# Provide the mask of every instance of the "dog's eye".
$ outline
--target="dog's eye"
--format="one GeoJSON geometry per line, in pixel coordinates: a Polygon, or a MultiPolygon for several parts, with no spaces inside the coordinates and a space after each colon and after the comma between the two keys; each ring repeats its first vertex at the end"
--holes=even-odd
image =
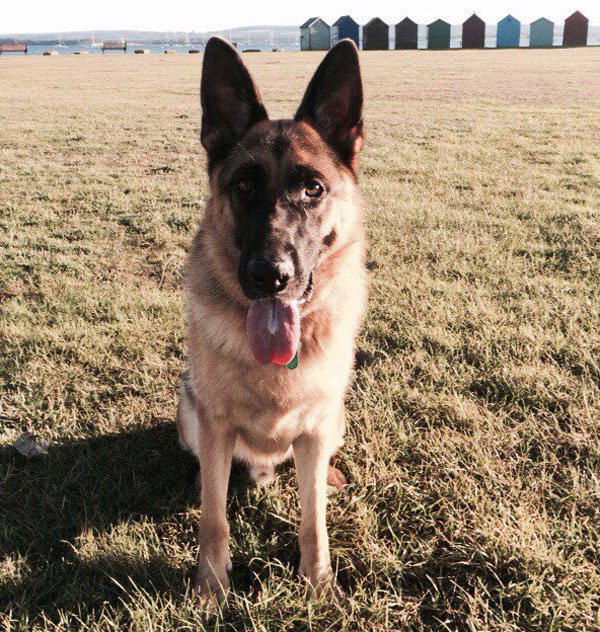
{"type": "Polygon", "coordinates": [[[238,191],[244,194],[247,194],[251,192],[253,188],[251,179],[246,177],[247,178],[242,178],[238,181],[237,185],[238,191]]]}
{"type": "Polygon", "coordinates": [[[317,198],[321,196],[324,190],[321,184],[316,181],[310,181],[305,188],[305,194],[309,197],[313,198],[317,198]]]}

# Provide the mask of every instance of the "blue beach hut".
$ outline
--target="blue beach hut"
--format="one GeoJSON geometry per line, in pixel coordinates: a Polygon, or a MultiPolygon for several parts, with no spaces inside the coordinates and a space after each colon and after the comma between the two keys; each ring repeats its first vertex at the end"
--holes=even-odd
{"type": "Polygon", "coordinates": [[[520,21],[511,15],[508,15],[497,23],[497,48],[517,47],[519,46],[520,38],[520,21]]]}
{"type": "Polygon", "coordinates": [[[342,39],[349,38],[359,47],[359,24],[348,15],[342,16],[332,25],[331,32],[331,44],[332,46],[342,39]]]}
{"type": "Polygon", "coordinates": [[[543,17],[536,20],[530,24],[530,36],[529,47],[549,47],[553,46],[554,23],[543,17]]]}

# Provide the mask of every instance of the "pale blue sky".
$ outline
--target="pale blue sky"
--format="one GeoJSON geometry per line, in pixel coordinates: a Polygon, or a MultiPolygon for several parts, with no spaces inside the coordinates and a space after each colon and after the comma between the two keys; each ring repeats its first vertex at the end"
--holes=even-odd
{"type": "Polygon", "coordinates": [[[418,1],[341,0],[289,2],[248,0],[244,1],[161,0],[57,0],[7,0],[3,4],[0,16],[0,32],[66,32],[74,30],[135,29],[165,31],[202,31],[257,24],[299,24],[309,17],[319,15],[330,22],[343,14],[351,14],[361,25],[376,15],[390,23],[395,23],[407,15],[419,23],[427,23],[437,18],[442,18],[454,24],[460,23],[474,11],[487,22],[493,23],[510,12],[525,23],[544,16],[560,24],[572,11],[579,10],[589,18],[592,25],[600,25],[600,1],[579,0],[523,0],[519,2],[512,0],[433,0],[428,2],[418,1]]]}

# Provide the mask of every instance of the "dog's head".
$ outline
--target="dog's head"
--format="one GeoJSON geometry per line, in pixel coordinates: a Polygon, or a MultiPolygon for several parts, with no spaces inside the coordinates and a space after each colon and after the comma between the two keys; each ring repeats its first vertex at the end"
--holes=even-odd
{"type": "Polygon", "coordinates": [[[235,49],[222,39],[212,38],[207,44],[204,57],[201,87],[202,121],[201,139],[207,153],[213,200],[219,201],[219,212],[213,219],[222,238],[230,241],[228,249],[236,258],[237,276],[243,293],[250,301],[272,295],[288,300],[307,298],[311,291],[313,270],[328,249],[334,248],[344,229],[344,207],[352,203],[351,197],[356,181],[356,159],[363,142],[362,106],[363,98],[357,49],[350,40],[343,40],[331,49],[314,74],[293,120],[270,120],[248,71],[235,49]]]}

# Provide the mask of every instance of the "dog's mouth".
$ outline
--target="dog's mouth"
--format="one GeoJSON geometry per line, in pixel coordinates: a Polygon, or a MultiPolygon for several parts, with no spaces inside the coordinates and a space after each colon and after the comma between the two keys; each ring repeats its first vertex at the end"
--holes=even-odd
{"type": "Polygon", "coordinates": [[[313,292],[313,272],[311,271],[306,287],[303,293],[297,303],[301,306],[307,303],[311,300],[313,292]]]}
{"type": "Polygon", "coordinates": [[[265,366],[271,362],[282,365],[287,365],[292,361],[298,352],[300,337],[300,308],[311,300],[313,292],[313,273],[311,272],[306,288],[299,299],[289,300],[277,297],[271,297],[263,298],[253,301],[248,311],[246,324],[250,350],[255,360],[265,366]]]}

